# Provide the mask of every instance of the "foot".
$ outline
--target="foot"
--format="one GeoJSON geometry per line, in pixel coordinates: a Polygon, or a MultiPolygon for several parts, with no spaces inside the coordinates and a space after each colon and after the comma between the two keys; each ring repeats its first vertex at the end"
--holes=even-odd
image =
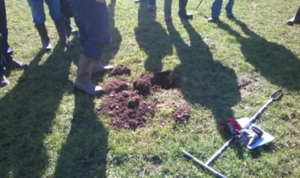
{"type": "Polygon", "coordinates": [[[178,14],[180,18],[188,19],[192,19],[193,18],[193,14],[191,13],[185,12],[187,13],[181,13],[179,12],[178,14]]]}
{"type": "Polygon", "coordinates": [[[207,19],[208,22],[215,23],[219,21],[219,18],[215,18],[211,17],[207,19]]]}
{"type": "Polygon", "coordinates": [[[287,21],[287,25],[288,25],[292,26],[294,23],[294,17],[292,18],[287,21]]]}
{"type": "Polygon", "coordinates": [[[84,81],[82,81],[76,80],[75,85],[74,83],[74,88],[78,90],[93,96],[95,96],[103,94],[103,88],[101,86],[97,86],[93,84],[89,81],[88,82],[84,81]]]}
{"type": "Polygon", "coordinates": [[[151,11],[156,11],[157,8],[156,5],[148,5],[148,11],[153,12],[151,11]]]}
{"type": "Polygon", "coordinates": [[[5,86],[9,84],[9,80],[4,76],[6,75],[1,74],[0,77],[0,87],[1,87],[5,86]]]}
{"type": "Polygon", "coordinates": [[[52,48],[52,44],[51,46],[50,40],[42,40],[42,49],[46,51],[50,51],[52,48]]]}
{"type": "Polygon", "coordinates": [[[15,69],[24,69],[28,67],[28,64],[22,62],[15,59],[12,59],[12,61],[8,63],[8,66],[15,69]]]}
{"type": "Polygon", "coordinates": [[[226,14],[227,18],[231,19],[235,18],[232,12],[230,11],[226,11],[226,14]]]}
{"type": "Polygon", "coordinates": [[[99,63],[96,65],[95,66],[92,70],[92,74],[98,73],[102,73],[113,69],[114,67],[110,65],[104,66],[99,63]]]}

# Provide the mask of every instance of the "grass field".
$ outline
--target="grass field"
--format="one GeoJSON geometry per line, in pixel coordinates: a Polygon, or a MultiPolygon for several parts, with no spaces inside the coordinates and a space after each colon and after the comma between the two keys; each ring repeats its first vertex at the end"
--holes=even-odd
{"type": "MultiPolygon", "coordinates": [[[[272,144],[251,151],[245,148],[237,149],[234,145],[227,149],[211,166],[226,176],[239,178],[270,177],[300,177],[300,122],[300,52],[299,25],[287,26],[285,21],[292,17],[298,8],[299,2],[295,0],[286,1],[282,0],[260,1],[239,0],[235,2],[234,8],[235,20],[226,19],[224,7],[218,23],[212,24],[205,21],[210,15],[211,1],[204,1],[196,12],[195,9],[199,1],[190,0],[186,9],[194,14],[193,21],[180,20],[177,14],[179,1],[173,1],[173,23],[164,23],[163,0],[157,0],[157,12],[147,12],[147,3],[143,2],[135,4],[133,0],[107,0],[111,17],[112,44],[103,56],[103,63],[115,65],[123,64],[131,67],[131,76],[123,76],[131,81],[144,73],[171,70],[181,78],[181,88],[154,93],[146,100],[157,100],[162,107],[157,107],[154,114],[150,115],[145,127],[134,130],[116,130],[109,124],[111,118],[105,115],[97,115],[96,110],[102,103],[105,96],[95,97],[73,91],[73,83],[76,77],[77,63],[81,49],[77,36],[73,36],[69,39],[77,46],[72,49],[65,49],[58,43],[58,36],[53,22],[48,14],[46,24],[54,49],[47,54],[39,50],[41,46],[39,36],[32,23],[30,9],[26,1],[14,0],[6,0],[9,31],[9,42],[15,52],[14,57],[31,65],[24,71],[5,71],[11,83],[0,90],[0,178],[41,178],[142,177],[212,177],[212,174],[183,156],[181,152],[183,148],[204,162],[228,140],[219,133],[217,124],[223,117],[236,118],[254,115],[267,101],[269,96],[281,86],[285,95],[279,101],[273,102],[255,123],[276,137],[272,144]],[[188,125],[177,125],[171,116],[173,108],[185,104],[190,105],[191,117],[188,125]]],[[[94,75],[92,81],[101,85],[116,78],[105,75],[94,75]]]]}

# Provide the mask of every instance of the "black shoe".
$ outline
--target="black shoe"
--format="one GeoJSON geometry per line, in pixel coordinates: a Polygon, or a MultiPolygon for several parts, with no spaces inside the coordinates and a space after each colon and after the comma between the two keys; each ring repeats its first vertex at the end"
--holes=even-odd
{"type": "Polygon", "coordinates": [[[15,59],[12,59],[12,61],[8,63],[8,65],[10,68],[19,69],[24,69],[28,67],[28,64],[22,62],[15,59]]]}
{"type": "Polygon", "coordinates": [[[4,76],[6,75],[0,74],[0,87],[4,87],[4,86],[9,84],[9,82],[7,78],[4,76]]]}
{"type": "Polygon", "coordinates": [[[234,19],[235,18],[232,12],[231,11],[227,11],[226,14],[227,18],[232,19],[234,19]]]}
{"type": "Polygon", "coordinates": [[[188,19],[192,19],[193,18],[193,14],[191,13],[185,12],[187,13],[182,13],[178,12],[179,17],[181,18],[188,19]]]}
{"type": "Polygon", "coordinates": [[[215,18],[211,17],[207,19],[208,22],[215,23],[219,21],[219,18],[215,18]]]}

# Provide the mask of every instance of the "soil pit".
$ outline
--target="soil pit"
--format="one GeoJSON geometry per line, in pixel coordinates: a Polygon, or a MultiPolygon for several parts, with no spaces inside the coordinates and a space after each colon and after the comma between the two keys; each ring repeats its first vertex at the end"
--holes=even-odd
{"type": "Polygon", "coordinates": [[[179,87],[179,79],[173,75],[172,71],[168,70],[169,71],[166,71],[154,73],[154,75],[148,74],[142,74],[138,79],[134,81],[133,86],[134,90],[138,90],[139,92],[139,94],[144,95],[144,96],[150,94],[151,89],[152,90],[154,91],[158,91],[161,89],[172,89],[178,87],[179,87]]]}
{"type": "Polygon", "coordinates": [[[190,117],[190,110],[188,106],[184,105],[185,106],[181,106],[174,109],[172,113],[172,117],[175,119],[176,123],[181,124],[187,124],[190,117]]]}
{"type": "Polygon", "coordinates": [[[115,67],[114,66],[113,71],[112,69],[109,73],[110,76],[117,75],[121,75],[126,74],[130,75],[131,73],[131,68],[129,66],[123,65],[119,65],[115,67]]]}

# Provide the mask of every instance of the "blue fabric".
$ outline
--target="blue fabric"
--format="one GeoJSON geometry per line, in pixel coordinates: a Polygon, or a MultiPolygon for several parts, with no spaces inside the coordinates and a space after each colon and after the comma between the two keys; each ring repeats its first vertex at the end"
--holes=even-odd
{"type": "MultiPolygon", "coordinates": [[[[213,4],[212,5],[211,11],[212,11],[211,17],[214,18],[218,18],[221,12],[222,4],[223,0],[214,0],[213,4]]],[[[228,1],[225,7],[225,10],[229,12],[232,12],[233,7],[234,3],[234,0],[228,0],[228,1]]]]}
{"type": "MultiPolygon", "coordinates": [[[[45,18],[44,4],[44,0],[27,0],[29,5],[31,9],[32,16],[32,20],[34,24],[40,24],[44,23],[46,19],[45,18]]],[[[60,0],[45,0],[46,4],[48,5],[49,13],[53,21],[57,21],[62,19],[61,8],[60,0]]]]}
{"type": "Polygon", "coordinates": [[[111,40],[111,34],[109,22],[109,12],[106,3],[100,3],[93,0],[70,0],[73,9],[73,13],[75,22],[79,30],[79,39],[83,47],[82,54],[88,57],[98,59],[98,61],[101,57],[101,52],[104,48],[110,44],[111,40]]]}
{"type": "Polygon", "coordinates": [[[148,5],[152,6],[156,6],[156,0],[148,0],[148,5]]]}

